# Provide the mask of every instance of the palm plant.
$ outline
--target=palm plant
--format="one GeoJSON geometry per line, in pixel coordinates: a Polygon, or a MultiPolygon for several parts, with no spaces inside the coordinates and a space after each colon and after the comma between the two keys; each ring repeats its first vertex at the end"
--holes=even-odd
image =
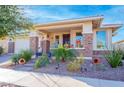
{"type": "Polygon", "coordinates": [[[59,61],[59,62],[63,60],[73,60],[75,57],[76,59],[76,57],[73,50],[66,48],[61,45],[56,49],[54,49],[53,53],[57,61],[59,61]]]}
{"type": "Polygon", "coordinates": [[[59,45],[58,48],[53,50],[53,55],[54,55],[56,60],[58,64],[58,69],[59,67],[59,63],[62,61],[72,60],[76,58],[76,57],[73,50],[66,48],[61,45],[59,45]]]}

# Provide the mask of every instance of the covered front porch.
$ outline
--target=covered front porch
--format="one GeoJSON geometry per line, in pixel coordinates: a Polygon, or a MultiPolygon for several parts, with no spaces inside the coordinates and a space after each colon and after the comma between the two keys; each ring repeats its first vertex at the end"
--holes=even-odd
{"type": "Polygon", "coordinates": [[[64,47],[76,50],[76,56],[84,55],[86,57],[92,57],[93,41],[92,22],[88,22],[87,24],[78,24],[65,27],[67,26],[59,26],[52,28],[48,28],[43,30],[39,29],[38,31],[39,35],[39,43],[41,47],[42,45],[42,48],[46,47],[48,49],[45,51],[50,50],[57,48],[58,48],[59,45],[63,45],[64,47]],[[85,32],[88,31],[88,33],[85,32]],[[46,43],[44,42],[45,40],[46,42],[46,43]]]}
{"type": "Polygon", "coordinates": [[[46,31],[46,33],[43,33],[41,37],[39,37],[43,40],[47,39],[48,40],[50,41],[50,47],[51,49],[56,48],[58,48],[59,45],[63,45],[64,47],[71,48],[76,48],[74,49],[80,48],[84,48],[83,43],[84,40],[83,39],[82,29],[79,27],[80,28],[76,28],[72,30],[71,28],[65,29],[56,29],[53,31],[46,31]]]}
{"type": "MultiPolygon", "coordinates": [[[[94,45],[94,29],[97,29],[100,25],[100,23],[102,19],[102,17],[96,17],[92,18],[88,18],[82,19],[71,20],[56,22],[39,25],[36,25],[35,27],[38,34],[38,36],[33,38],[37,38],[33,41],[32,39],[31,42],[36,43],[38,38],[38,41],[38,43],[34,45],[37,45],[37,44],[42,47],[45,52],[47,52],[51,49],[55,49],[56,48],[60,45],[64,45],[62,46],[72,49],[74,49],[80,53],[78,54],[82,53],[86,57],[90,57],[92,58],[93,49],[94,45]]],[[[34,48],[33,45],[32,46],[34,49],[37,50],[36,46],[34,48]]]]}

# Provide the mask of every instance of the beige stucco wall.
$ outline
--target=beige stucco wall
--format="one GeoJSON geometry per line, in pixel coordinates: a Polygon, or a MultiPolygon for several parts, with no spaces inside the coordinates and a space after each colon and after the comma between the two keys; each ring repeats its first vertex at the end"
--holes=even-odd
{"type": "Polygon", "coordinates": [[[92,25],[92,21],[86,21],[88,22],[84,22],[82,28],[83,28],[82,31],[84,33],[93,33],[93,30],[92,27],[93,29],[92,25]]]}

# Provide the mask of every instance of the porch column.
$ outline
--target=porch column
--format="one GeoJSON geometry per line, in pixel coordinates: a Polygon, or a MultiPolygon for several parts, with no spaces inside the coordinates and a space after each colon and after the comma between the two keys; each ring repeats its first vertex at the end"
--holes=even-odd
{"type": "Polygon", "coordinates": [[[82,29],[83,27],[82,31],[83,30],[82,32],[84,40],[83,38],[84,53],[84,56],[87,57],[92,57],[93,55],[93,35],[92,22],[86,22],[85,24],[84,22],[82,29]]]}
{"type": "Polygon", "coordinates": [[[50,50],[50,44],[49,35],[47,34],[43,36],[41,42],[41,46],[43,54],[47,54],[50,50]]]}
{"type": "Polygon", "coordinates": [[[70,33],[70,44],[74,46],[72,47],[76,47],[75,41],[76,43],[75,39],[76,35],[75,30],[71,30],[70,33]]]}
{"type": "Polygon", "coordinates": [[[38,39],[39,41],[37,33],[33,31],[33,32],[30,33],[30,48],[34,54],[37,52],[38,52],[38,39]]]}

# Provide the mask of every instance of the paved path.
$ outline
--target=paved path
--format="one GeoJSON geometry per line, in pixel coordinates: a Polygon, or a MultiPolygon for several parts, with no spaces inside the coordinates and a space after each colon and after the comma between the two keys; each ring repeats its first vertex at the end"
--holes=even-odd
{"type": "Polygon", "coordinates": [[[14,84],[22,86],[33,87],[89,87],[91,86],[95,87],[93,86],[100,87],[124,87],[124,82],[114,81],[105,80],[95,79],[88,78],[78,77],[63,76],[50,74],[40,73],[31,72],[21,71],[17,71],[8,69],[4,69],[0,68],[0,82],[5,82],[14,84]]]}
{"type": "Polygon", "coordinates": [[[10,61],[11,55],[12,54],[8,54],[0,56],[0,63],[4,63],[10,61]]]}

